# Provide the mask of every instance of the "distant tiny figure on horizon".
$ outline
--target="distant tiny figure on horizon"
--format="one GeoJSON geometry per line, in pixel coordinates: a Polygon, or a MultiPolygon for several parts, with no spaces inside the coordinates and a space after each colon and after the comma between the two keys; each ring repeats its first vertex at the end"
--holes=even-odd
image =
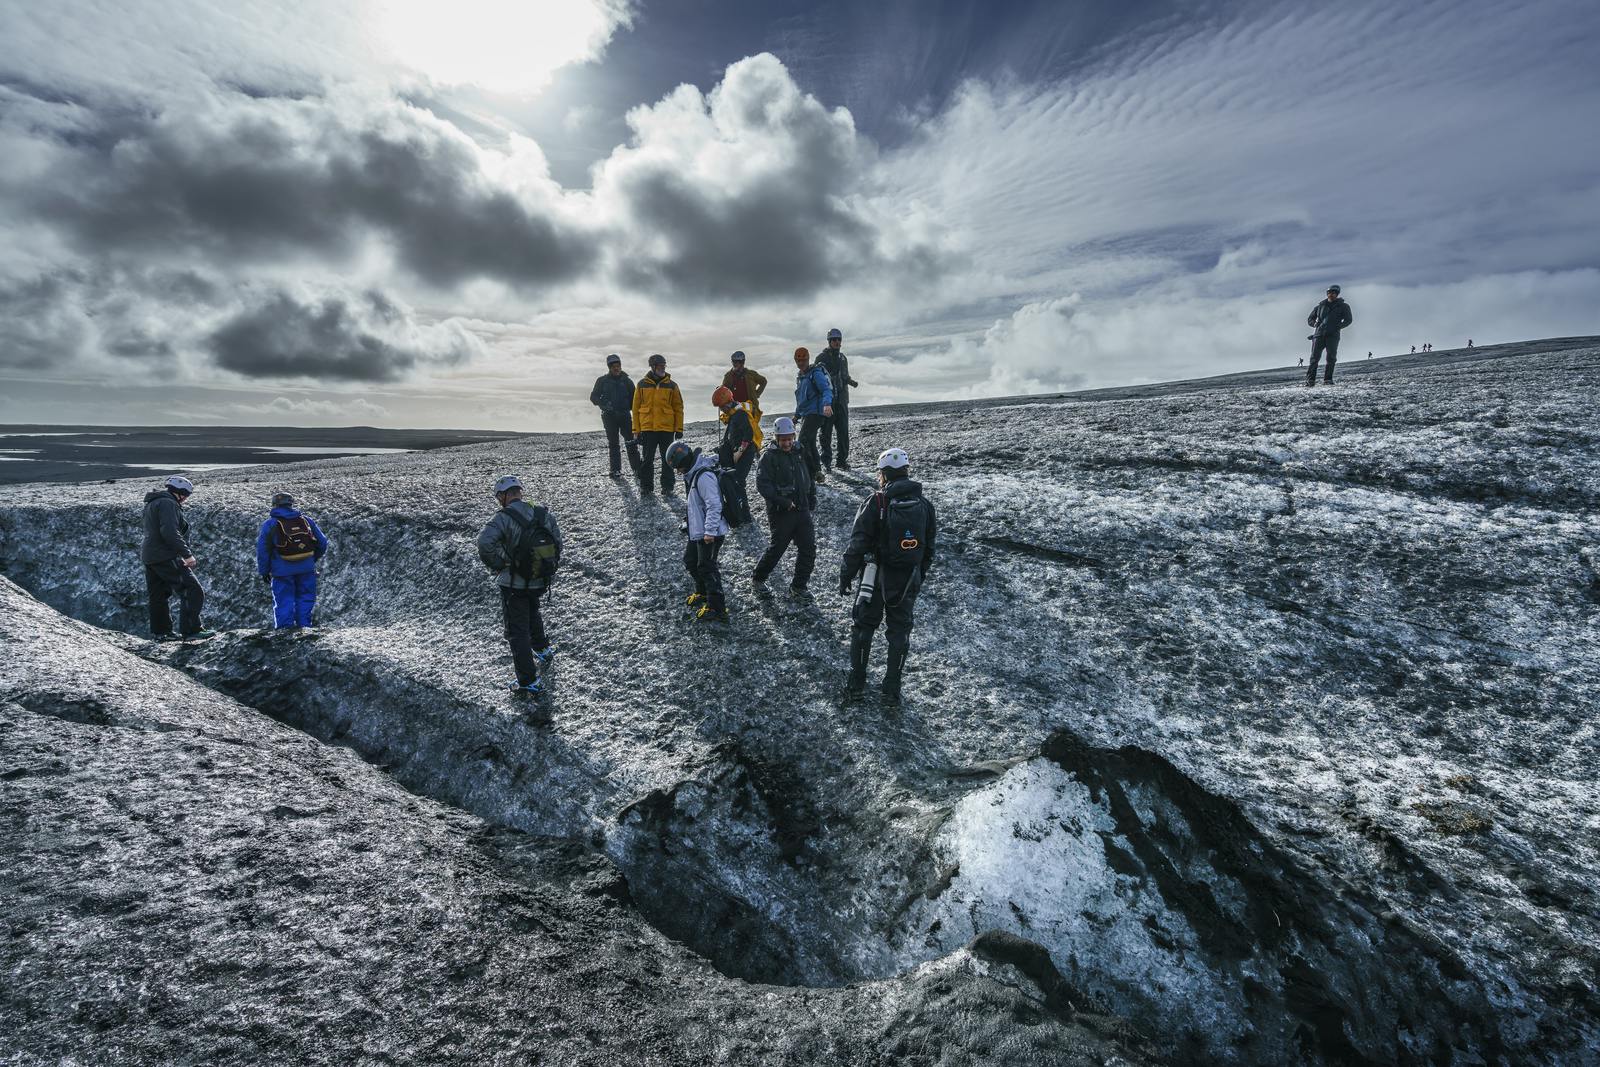
{"type": "Polygon", "coordinates": [[[1473,340],[1468,338],[1466,347],[1469,349],[1473,348],[1474,344],[1473,340]]]}

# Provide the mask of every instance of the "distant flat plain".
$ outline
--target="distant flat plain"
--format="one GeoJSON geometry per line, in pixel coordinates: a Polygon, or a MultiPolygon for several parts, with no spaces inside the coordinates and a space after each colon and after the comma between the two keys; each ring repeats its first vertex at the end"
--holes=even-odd
{"type": "Polygon", "coordinates": [[[511,438],[520,435],[496,431],[383,429],[368,427],[312,428],[286,427],[130,427],[0,424],[0,484],[101,481],[148,477],[176,472],[200,472],[220,468],[441,448],[511,438]]]}
{"type": "MultiPolygon", "coordinates": [[[[369,427],[131,427],[0,424],[0,484],[106,481],[243,466],[432,449],[514,438],[525,435],[503,431],[386,429],[369,427]]],[[[884,406],[860,405],[861,417],[931,415],[995,406],[1156,398],[1217,389],[1270,388],[1303,383],[1305,369],[1286,366],[1200,378],[1031,395],[917,402],[884,406]]],[[[1337,370],[1340,380],[1425,368],[1470,374],[1470,364],[1524,354],[1594,346],[1597,337],[1569,337],[1372,357],[1357,352],[1358,343],[1347,339],[1337,370]]]]}

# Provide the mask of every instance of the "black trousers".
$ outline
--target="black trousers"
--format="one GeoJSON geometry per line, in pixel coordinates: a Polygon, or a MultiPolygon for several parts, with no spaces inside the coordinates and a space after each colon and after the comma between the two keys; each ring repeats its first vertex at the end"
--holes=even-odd
{"type": "Polygon", "coordinates": [[[204,600],[204,592],[190,568],[184,567],[177,559],[144,566],[149,602],[150,629],[154,636],[171,635],[173,630],[169,601],[173,595],[181,597],[179,633],[186,636],[198,632],[201,628],[200,618],[204,600]]]}
{"type": "Polygon", "coordinates": [[[822,464],[829,466],[834,466],[833,439],[837,434],[837,461],[840,466],[848,464],[849,446],[849,432],[848,405],[834,404],[834,416],[825,420],[821,429],[820,444],[820,453],[822,464]]]}
{"type": "Polygon", "coordinates": [[[1315,337],[1308,367],[1307,382],[1311,383],[1315,381],[1319,360],[1325,352],[1326,360],[1324,383],[1332,383],[1339,342],[1339,338],[1337,334],[1328,337],[1315,337]]]}
{"type": "Polygon", "coordinates": [[[719,567],[719,555],[725,538],[718,536],[709,544],[700,539],[692,539],[687,542],[683,561],[685,568],[694,579],[695,591],[704,596],[714,612],[726,612],[725,595],[719,567]]]}
{"type": "Polygon", "coordinates": [[[675,439],[672,431],[646,431],[639,434],[643,453],[638,475],[642,493],[651,493],[651,479],[658,452],[661,464],[660,483],[663,492],[672,490],[675,481],[673,469],[666,463],[666,452],[675,439]]]}
{"type": "Polygon", "coordinates": [[[790,511],[777,511],[769,506],[768,515],[771,537],[769,547],[757,563],[753,577],[762,582],[770,576],[791,544],[796,544],[797,550],[792,585],[797,588],[805,588],[814,569],[816,551],[815,528],[812,514],[807,508],[800,508],[790,511]]]}
{"type": "Polygon", "coordinates": [[[745,523],[752,521],[748,493],[748,476],[758,454],[752,443],[745,451],[743,456],[730,464],[725,457],[718,456],[723,465],[732,467],[738,489],[738,500],[735,502],[745,523]]]}
{"type": "Polygon", "coordinates": [[[920,591],[920,575],[909,577],[889,572],[880,574],[880,579],[871,599],[863,604],[858,600],[852,607],[852,631],[855,636],[869,641],[881,623],[887,618],[887,641],[890,651],[909,648],[915,602],[920,591]]]}
{"type": "Polygon", "coordinates": [[[609,455],[610,471],[613,475],[621,472],[621,446],[625,441],[630,457],[630,466],[637,467],[638,463],[637,447],[632,443],[631,415],[602,412],[602,422],[606,435],[609,455]]]}
{"type": "Polygon", "coordinates": [[[802,418],[799,434],[799,444],[814,481],[821,468],[818,447],[818,434],[826,420],[821,414],[807,415],[802,418]]]}
{"type": "Polygon", "coordinates": [[[500,586],[504,621],[504,634],[511,651],[519,684],[526,686],[537,678],[537,666],[533,653],[549,647],[539,607],[539,598],[543,590],[512,589],[506,586],[500,586]]]}

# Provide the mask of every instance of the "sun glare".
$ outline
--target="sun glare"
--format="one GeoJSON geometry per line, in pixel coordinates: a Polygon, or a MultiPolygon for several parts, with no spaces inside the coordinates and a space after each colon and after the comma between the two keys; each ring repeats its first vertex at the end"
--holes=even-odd
{"type": "Polygon", "coordinates": [[[593,57],[608,39],[615,24],[616,5],[605,0],[375,0],[378,39],[393,58],[442,84],[471,84],[496,92],[528,94],[544,88],[557,68],[593,57]]]}

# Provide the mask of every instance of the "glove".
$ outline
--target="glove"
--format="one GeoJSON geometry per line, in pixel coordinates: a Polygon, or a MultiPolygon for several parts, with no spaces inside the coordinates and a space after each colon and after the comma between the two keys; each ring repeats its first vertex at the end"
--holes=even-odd
{"type": "Polygon", "coordinates": [[[674,434],[674,440],[681,440],[683,436],[683,431],[676,431],[674,434]]]}
{"type": "Polygon", "coordinates": [[[272,579],[271,574],[260,575],[261,583],[266,586],[270,586],[272,579]]]}
{"type": "Polygon", "coordinates": [[[851,591],[851,576],[848,573],[841,575],[839,590],[841,596],[848,596],[851,591]]]}

